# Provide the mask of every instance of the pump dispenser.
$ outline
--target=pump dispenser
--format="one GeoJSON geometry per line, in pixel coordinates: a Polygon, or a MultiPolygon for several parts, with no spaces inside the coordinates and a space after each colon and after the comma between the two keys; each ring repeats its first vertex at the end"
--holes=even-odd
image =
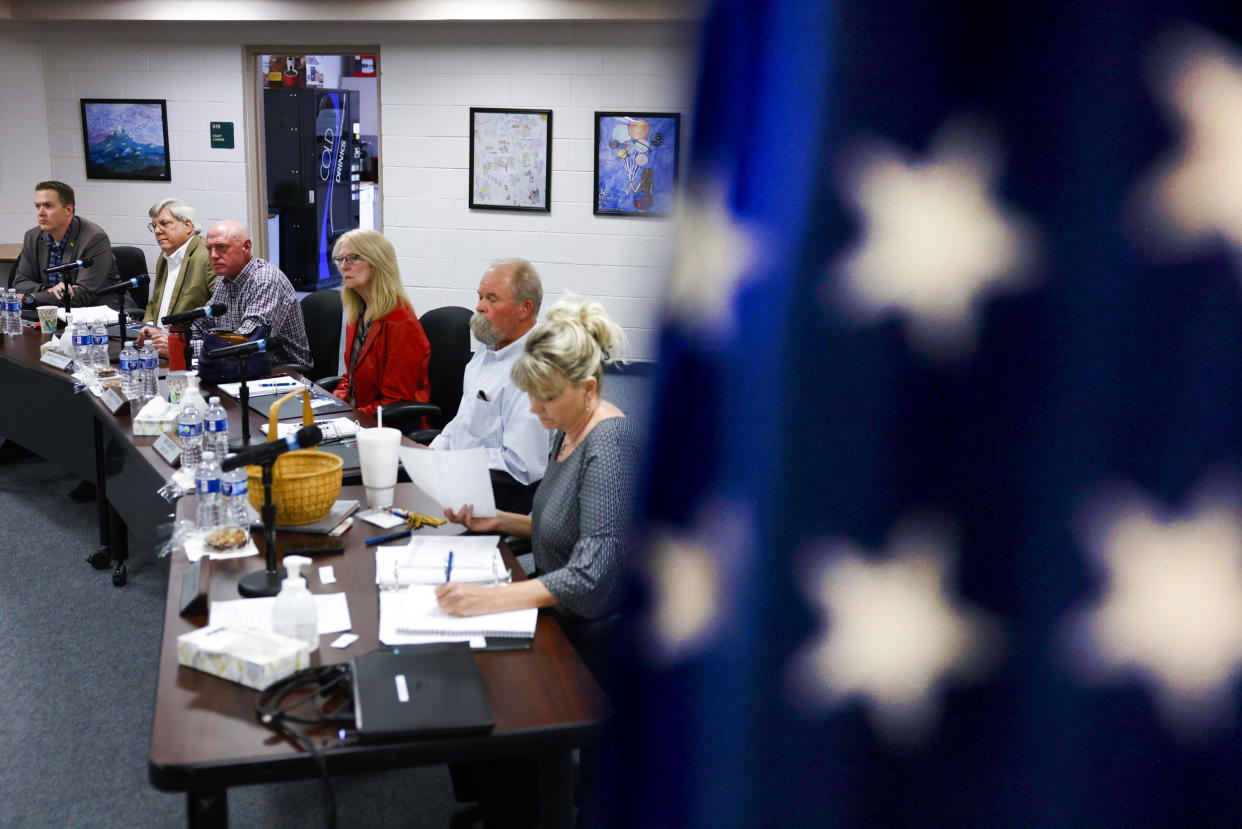
{"type": "Polygon", "coordinates": [[[275,600],[273,611],[273,628],[275,632],[302,640],[312,655],[318,650],[319,640],[316,603],[298,569],[312,563],[309,558],[295,555],[286,555],[283,561],[288,570],[288,577],[283,581],[281,589],[275,600]]]}

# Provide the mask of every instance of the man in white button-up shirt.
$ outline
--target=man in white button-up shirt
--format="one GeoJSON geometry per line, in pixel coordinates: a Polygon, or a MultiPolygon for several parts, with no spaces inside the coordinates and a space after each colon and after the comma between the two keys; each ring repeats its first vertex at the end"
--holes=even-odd
{"type": "Polygon", "coordinates": [[[495,264],[484,273],[478,289],[479,300],[470,323],[473,335],[485,346],[476,351],[464,371],[462,400],[456,416],[430,444],[432,449],[465,449],[483,446],[487,450],[497,508],[509,511],[529,513],[535,484],[543,477],[547,463],[551,435],[530,410],[529,398],[509,378],[514,363],[524,350],[526,338],[536,322],[543,294],[540,279],[529,262],[514,259],[495,264]]]}

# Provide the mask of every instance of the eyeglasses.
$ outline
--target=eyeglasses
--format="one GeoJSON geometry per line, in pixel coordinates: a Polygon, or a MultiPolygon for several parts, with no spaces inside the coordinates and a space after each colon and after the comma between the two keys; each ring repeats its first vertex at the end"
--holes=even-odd
{"type": "Polygon", "coordinates": [[[332,257],[331,261],[339,268],[344,263],[355,265],[364,260],[362,256],[355,253],[340,256],[332,257]]]}
{"type": "Polygon", "coordinates": [[[178,221],[170,220],[166,220],[154,223],[149,222],[147,225],[148,230],[154,233],[158,229],[166,230],[171,227],[179,223],[178,221]]]}

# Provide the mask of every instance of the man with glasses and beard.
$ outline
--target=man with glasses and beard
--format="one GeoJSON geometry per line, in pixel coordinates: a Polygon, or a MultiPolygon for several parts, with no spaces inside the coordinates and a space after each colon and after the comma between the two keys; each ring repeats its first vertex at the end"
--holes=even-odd
{"type": "Polygon", "coordinates": [[[487,451],[497,509],[529,514],[535,488],[547,468],[550,434],[531,411],[528,396],[514,384],[509,373],[524,350],[527,336],[536,323],[543,293],[540,278],[529,262],[514,258],[494,264],[482,276],[478,290],[479,301],[470,323],[473,335],[484,347],[476,351],[464,371],[462,400],[456,416],[430,444],[432,449],[465,449],[483,446],[487,451]]]}

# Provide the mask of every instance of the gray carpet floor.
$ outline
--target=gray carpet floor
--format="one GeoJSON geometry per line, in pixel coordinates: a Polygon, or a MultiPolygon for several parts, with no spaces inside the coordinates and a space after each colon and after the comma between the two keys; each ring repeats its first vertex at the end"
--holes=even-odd
{"type": "MultiPolygon", "coordinates": [[[[110,571],[94,571],[84,559],[97,545],[96,504],[76,503],[65,496],[78,482],[40,459],[0,462],[0,542],[6,574],[0,581],[0,627],[6,634],[6,647],[0,649],[0,677],[4,677],[9,714],[1,720],[0,776],[5,794],[0,799],[0,827],[89,827],[93,829],[185,826],[186,816],[184,795],[158,791],[148,783],[147,764],[163,607],[167,586],[167,562],[153,557],[151,551],[131,550],[128,585],[114,588],[110,571]]],[[[446,768],[439,766],[336,779],[339,827],[446,827],[455,807],[446,768]]],[[[230,827],[307,827],[325,824],[319,783],[310,781],[234,788],[229,795],[230,827]]]]}

